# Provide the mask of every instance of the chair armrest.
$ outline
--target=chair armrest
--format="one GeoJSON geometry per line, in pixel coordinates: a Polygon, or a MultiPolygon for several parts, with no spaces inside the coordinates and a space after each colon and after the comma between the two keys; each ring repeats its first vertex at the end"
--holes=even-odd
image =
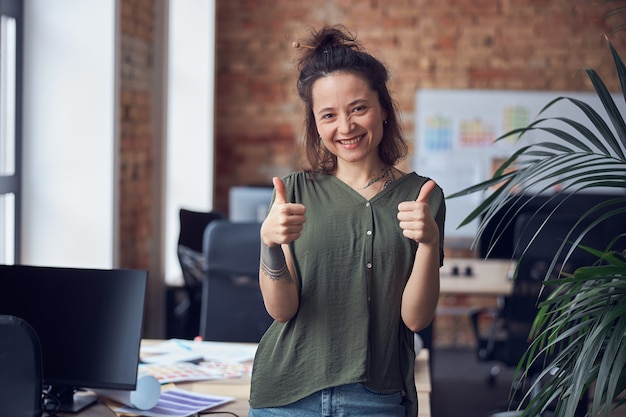
{"type": "Polygon", "coordinates": [[[499,328],[500,319],[502,316],[503,312],[500,308],[492,307],[487,307],[474,310],[470,314],[470,320],[477,347],[477,352],[479,360],[489,360],[493,353],[499,328]],[[484,317],[491,317],[492,322],[487,334],[482,334],[479,327],[479,320],[484,317]]]}
{"type": "Polygon", "coordinates": [[[476,336],[480,336],[480,330],[478,324],[480,319],[484,317],[491,317],[493,321],[492,327],[502,316],[502,309],[495,307],[485,307],[483,308],[475,309],[470,312],[469,316],[473,331],[476,336]]]}

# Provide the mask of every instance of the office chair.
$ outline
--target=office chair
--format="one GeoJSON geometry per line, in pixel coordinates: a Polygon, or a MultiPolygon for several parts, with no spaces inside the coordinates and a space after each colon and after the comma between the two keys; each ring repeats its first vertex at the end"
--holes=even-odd
{"type": "Polygon", "coordinates": [[[224,220],[217,220],[208,225],[204,235],[204,251],[206,255],[207,271],[204,278],[202,298],[202,308],[200,334],[204,340],[236,342],[258,342],[265,331],[273,321],[265,309],[258,282],[260,257],[260,223],[235,223],[224,220]]]}
{"type": "Polygon", "coordinates": [[[224,219],[224,215],[216,211],[204,212],[198,212],[182,208],[179,212],[180,224],[177,252],[183,276],[186,295],[185,299],[175,307],[175,316],[179,318],[183,334],[179,336],[190,339],[198,335],[200,320],[202,296],[202,286],[203,278],[206,272],[206,261],[203,251],[203,235],[208,224],[215,220],[224,219]]]}
{"type": "Polygon", "coordinates": [[[24,320],[14,316],[0,315],[0,415],[15,417],[40,417],[42,413],[42,356],[39,338],[33,328],[24,320]]]}
{"type": "MultiPolygon", "coordinates": [[[[518,269],[514,282],[512,294],[505,297],[500,308],[485,308],[474,311],[469,315],[477,347],[477,357],[479,361],[496,362],[511,368],[516,368],[531,343],[530,331],[538,310],[538,303],[549,295],[550,287],[544,287],[543,283],[552,260],[567,234],[571,230],[577,219],[564,217],[551,217],[525,253],[521,252],[528,244],[545,220],[545,214],[534,215],[522,212],[515,221],[514,234],[516,245],[514,256],[518,261],[518,269]],[[481,332],[480,323],[484,317],[490,317],[491,325],[487,332],[481,332]]],[[[590,261],[586,254],[577,250],[565,265],[556,265],[549,278],[556,278],[561,271],[572,272],[578,267],[590,261]]],[[[546,361],[536,360],[533,368],[526,370],[531,380],[541,371],[542,364],[549,363],[546,357],[546,361]]],[[[490,385],[494,384],[499,371],[497,364],[491,370],[487,380],[490,385]]],[[[489,417],[506,417],[520,415],[513,410],[494,414],[489,417]]],[[[587,406],[586,401],[582,401],[576,415],[584,415],[587,406]]],[[[521,395],[522,381],[514,381],[513,388],[521,395]]]]}
{"type": "MultiPolygon", "coordinates": [[[[496,362],[507,367],[516,367],[529,345],[529,334],[538,309],[537,304],[543,285],[543,281],[550,260],[537,259],[528,252],[518,266],[518,272],[514,281],[512,293],[504,297],[500,306],[496,308],[481,308],[470,313],[470,319],[477,349],[477,360],[487,362],[496,362]],[[486,319],[492,323],[486,334],[482,331],[480,323],[486,319]]],[[[491,369],[487,382],[493,386],[499,373],[499,368],[496,364],[491,369]]]]}

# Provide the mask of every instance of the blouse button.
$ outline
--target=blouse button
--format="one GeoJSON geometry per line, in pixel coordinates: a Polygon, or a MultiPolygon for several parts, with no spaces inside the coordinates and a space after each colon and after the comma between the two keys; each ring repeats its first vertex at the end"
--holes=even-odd
{"type": "Polygon", "coordinates": [[[367,269],[371,269],[372,267],[372,263],[368,262],[366,266],[367,266],[367,269]]]}
{"type": "Polygon", "coordinates": [[[365,206],[368,207],[370,207],[370,202],[366,202],[365,206]]]}
{"type": "Polygon", "coordinates": [[[372,234],[372,231],[370,230],[369,230],[365,233],[369,236],[373,235],[372,234]]]}

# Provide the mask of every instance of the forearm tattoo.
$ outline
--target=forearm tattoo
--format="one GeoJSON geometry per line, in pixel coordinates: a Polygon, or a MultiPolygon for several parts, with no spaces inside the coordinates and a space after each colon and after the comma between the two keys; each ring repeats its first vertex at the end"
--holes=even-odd
{"type": "Polygon", "coordinates": [[[267,246],[264,242],[261,245],[261,268],[265,275],[274,281],[285,279],[288,283],[292,283],[292,278],[287,266],[284,254],[280,245],[272,247],[267,246]]]}

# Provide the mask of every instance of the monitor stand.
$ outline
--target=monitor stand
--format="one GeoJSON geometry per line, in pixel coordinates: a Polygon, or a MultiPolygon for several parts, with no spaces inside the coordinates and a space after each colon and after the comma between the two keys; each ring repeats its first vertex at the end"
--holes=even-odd
{"type": "Polygon", "coordinates": [[[97,402],[98,398],[93,392],[80,391],[73,387],[59,386],[52,386],[48,393],[45,404],[47,409],[48,408],[61,412],[72,413],[77,413],[97,402]]]}

